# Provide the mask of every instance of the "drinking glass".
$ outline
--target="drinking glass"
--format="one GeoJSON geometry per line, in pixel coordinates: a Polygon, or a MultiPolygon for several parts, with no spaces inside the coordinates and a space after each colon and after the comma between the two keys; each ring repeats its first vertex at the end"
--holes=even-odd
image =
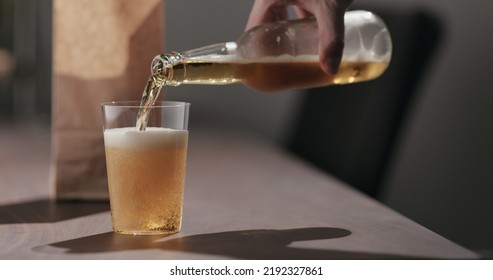
{"type": "Polygon", "coordinates": [[[189,103],[181,102],[157,102],[147,111],[149,115],[146,129],[142,131],[136,128],[136,121],[140,108],[140,102],[127,101],[102,103],[103,128],[108,182],[113,229],[116,233],[139,235],[162,234],[169,234],[179,232],[181,228],[188,141],[188,125],[189,103]]]}

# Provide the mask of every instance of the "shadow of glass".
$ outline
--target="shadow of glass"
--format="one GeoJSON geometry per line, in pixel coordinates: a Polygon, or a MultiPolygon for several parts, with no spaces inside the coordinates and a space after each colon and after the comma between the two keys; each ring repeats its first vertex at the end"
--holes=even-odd
{"type": "Polygon", "coordinates": [[[320,249],[289,247],[290,244],[296,241],[303,241],[342,238],[352,234],[349,230],[338,228],[300,228],[296,229],[273,230],[266,229],[223,232],[188,236],[169,239],[162,236],[136,236],[122,235],[111,232],[70,240],[54,243],[34,248],[34,250],[41,252],[50,252],[54,248],[63,249],[66,254],[96,253],[118,251],[150,249],[160,249],[166,251],[177,251],[229,257],[237,259],[322,259],[326,260],[337,259],[407,259],[411,257],[385,254],[379,254],[320,249]]]}
{"type": "Polygon", "coordinates": [[[33,223],[48,223],[61,221],[89,215],[109,211],[110,209],[108,202],[88,202],[68,201],[60,202],[48,199],[41,199],[32,201],[0,206],[0,224],[33,223]]]}

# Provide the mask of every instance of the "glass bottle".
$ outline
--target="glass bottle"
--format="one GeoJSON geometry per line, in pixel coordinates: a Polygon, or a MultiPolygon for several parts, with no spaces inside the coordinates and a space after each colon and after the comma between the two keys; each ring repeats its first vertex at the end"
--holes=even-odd
{"type": "Polygon", "coordinates": [[[271,92],[299,88],[305,88],[354,83],[374,79],[381,75],[387,67],[391,58],[392,46],[389,32],[383,21],[373,13],[366,11],[348,11],[345,15],[345,45],[339,71],[334,75],[330,75],[323,72],[319,65],[318,46],[318,30],[315,18],[270,23],[264,24],[247,31],[235,42],[229,42],[216,44],[183,52],[171,52],[156,56],[152,62],[151,67],[152,74],[163,77],[165,85],[177,86],[183,84],[209,84],[218,85],[234,83],[242,83],[258,91],[271,92]]]}

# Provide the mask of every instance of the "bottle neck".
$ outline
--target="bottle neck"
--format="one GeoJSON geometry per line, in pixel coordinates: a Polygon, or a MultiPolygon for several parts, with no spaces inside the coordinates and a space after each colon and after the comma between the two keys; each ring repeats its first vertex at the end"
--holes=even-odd
{"type": "MultiPolygon", "coordinates": [[[[193,68],[194,64],[196,67],[199,63],[212,62],[226,62],[235,56],[237,47],[235,42],[226,42],[207,46],[183,52],[170,52],[158,55],[154,58],[151,64],[151,71],[152,75],[158,75],[162,77],[166,80],[166,85],[177,86],[183,83],[204,83],[201,79],[197,80],[196,74],[193,68]]],[[[230,83],[235,81],[224,81],[224,83],[230,83]]]]}
{"type": "Polygon", "coordinates": [[[151,66],[151,72],[152,76],[157,76],[164,77],[165,83],[168,84],[173,80],[173,66],[177,64],[181,61],[183,61],[183,55],[177,52],[167,52],[169,53],[161,54],[157,55],[152,61],[151,66]]]}
{"type": "Polygon", "coordinates": [[[193,59],[197,60],[207,58],[207,59],[214,58],[219,58],[228,56],[232,56],[236,54],[237,46],[236,42],[228,42],[224,43],[221,43],[210,45],[195,49],[183,52],[183,56],[188,59],[193,59]]]}

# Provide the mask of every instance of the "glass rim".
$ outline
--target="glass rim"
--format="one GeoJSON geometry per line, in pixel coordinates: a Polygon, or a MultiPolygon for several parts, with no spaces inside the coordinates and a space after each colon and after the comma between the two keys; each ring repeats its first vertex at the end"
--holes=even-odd
{"type": "MultiPolygon", "coordinates": [[[[111,101],[109,102],[105,102],[101,103],[102,108],[103,107],[110,107],[131,108],[141,108],[140,101],[111,101]]],[[[188,102],[176,101],[157,101],[149,108],[160,108],[181,107],[189,107],[190,103],[188,102]]]]}

